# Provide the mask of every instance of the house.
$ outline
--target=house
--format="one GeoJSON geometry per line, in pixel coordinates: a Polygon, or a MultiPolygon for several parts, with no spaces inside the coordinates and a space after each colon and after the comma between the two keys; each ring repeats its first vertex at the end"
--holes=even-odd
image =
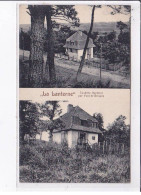
{"type": "MultiPolygon", "coordinates": [[[[81,31],[78,31],[76,32],[66,40],[66,44],[64,46],[66,49],[66,53],[68,54],[69,58],[70,59],[78,61],[80,61],[82,57],[87,37],[88,36],[81,31]]],[[[93,41],[90,37],[89,39],[89,43],[87,48],[86,53],[85,59],[88,59],[89,60],[93,58],[93,47],[95,47],[94,43],[93,45],[93,41]]]]}
{"type": "Polygon", "coordinates": [[[80,145],[84,145],[88,144],[91,145],[99,142],[99,136],[103,134],[102,133],[98,127],[98,121],[82,109],[79,106],[73,107],[73,105],[69,104],[67,109],[67,113],[66,113],[60,117],[60,119],[65,125],[64,124],[65,127],[61,129],[58,129],[54,130],[53,135],[53,141],[59,143],[67,142],[69,147],[71,148],[74,147],[79,144],[80,145]]]}

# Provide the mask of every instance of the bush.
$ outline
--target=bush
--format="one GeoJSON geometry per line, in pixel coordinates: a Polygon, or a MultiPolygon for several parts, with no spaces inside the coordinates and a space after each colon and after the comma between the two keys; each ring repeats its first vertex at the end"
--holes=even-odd
{"type": "Polygon", "coordinates": [[[124,156],[110,155],[99,156],[95,154],[95,151],[88,152],[85,150],[79,150],[75,148],[69,149],[65,143],[61,145],[56,143],[45,142],[38,140],[34,140],[36,141],[20,145],[20,182],[41,183],[81,183],[83,182],[88,183],[92,182],[93,183],[115,183],[120,182],[122,183],[130,181],[130,162],[129,153],[124,156]]]}

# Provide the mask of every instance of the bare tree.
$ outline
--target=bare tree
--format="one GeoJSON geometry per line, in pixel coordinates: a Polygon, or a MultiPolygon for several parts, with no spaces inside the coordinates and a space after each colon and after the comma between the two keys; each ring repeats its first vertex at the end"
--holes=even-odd
{"type": "Polygon", "coordinates": [[[96,8],[95,4],[92,9],[91,20],[90,28],[88,33],[85,45],[82,57],[79,68],[78,69],[76,77],[76,82],[78,78],[81,73],[83,67],[86,54],[86,52],[89,42],[89,38],[91,34],[93,28],[94,16],[95,6],[96,8]]]}

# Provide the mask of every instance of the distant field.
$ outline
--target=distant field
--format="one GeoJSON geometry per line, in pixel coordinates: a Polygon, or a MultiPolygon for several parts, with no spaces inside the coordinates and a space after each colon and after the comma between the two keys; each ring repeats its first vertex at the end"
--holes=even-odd
{"type": "MultiPolygon", "coordinates": [[[[107,23],[103,22],[96,22],[95,24],[94,22],[93,32],[105,32],[109,33],[107,32],[112,32],[113,30],[119,32],[119,29],[116,28],[116,22],[111,22],[107,23]]],[[[75,28],[77,30],[83,30],[81,31],[85,30],[88,31],[89,29],[90,23],[81,23],[79,27],[75,28]]],[[[20,28],[23,28],[23,31],[27,32],[30,28],[30,24],[22,24],[21,23],[20,28]]],[[[66,25],[68,24],[64,24],[62,25],[66,25]]]]}

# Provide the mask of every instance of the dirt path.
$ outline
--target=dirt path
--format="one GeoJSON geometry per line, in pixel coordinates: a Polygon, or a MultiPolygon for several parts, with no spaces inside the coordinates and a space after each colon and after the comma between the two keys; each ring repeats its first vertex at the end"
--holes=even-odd
{"type": "MultiPolygon", "coordinates": [[[[112,80],[116,82],[119,82],[124,84],[128,84],[130,87],[130,79],[129,77],[127,78],[121,75],[118,75],[111,71],[108,71],[102,70],[102,73],[101,74],[103,79],[107,79],[112,80]]],[[[76,71],[78,70],[78,65],[80,65],[76,62],[69,61],[64,59],[60,59],[55,57],[55,65],[68,69],[70,69],[76,71]]],[[[99,76],[100,73],[99,68],[87,66],[85,65],[83,68],[82,73],[89,74],[87,75],[99,76]]],[[[25,51],[24,54],[27,57],[29,57],[29,51],[25,51]]],[[[19,53],[21,55],[23,54],[22,50],[20,50],[19,53]]],[[[44,55],[44,60],[46,63],[46,55],[44,55]]]]}

